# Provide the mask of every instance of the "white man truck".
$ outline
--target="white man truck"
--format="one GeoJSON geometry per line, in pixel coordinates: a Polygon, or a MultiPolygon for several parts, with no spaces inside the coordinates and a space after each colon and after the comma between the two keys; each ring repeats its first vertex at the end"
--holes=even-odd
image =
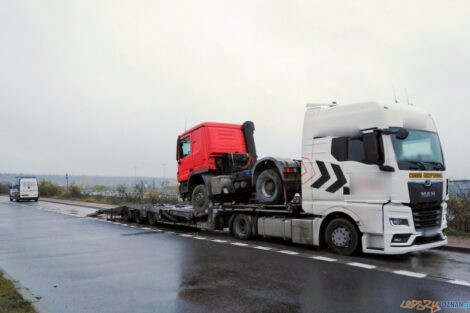
{"type": "Polygon", "coordinates": [[[361,250],[366,253],[387,254],[400,254],[442,246],[448,242],[443,230],[447,227],[446,214],[447,184],[443,154],[434,121],[428,113],[414,106],[369,102],[345,105],[307,105],[303,128],[301,160],[271,157],[257,158],[253,137],[254,125],[250,121],[242,125],[213,123],[203,123],[178,136],[177,150],[178,174],[181,196],[192,202],[192,206],[125,206],[118,209],[125,221],[181,224],[209,230],[229,228],[230,233],[241,239],[257,236],[283,238],[294,243],[328,247],[336,253],[349,255],[361,250]]]}

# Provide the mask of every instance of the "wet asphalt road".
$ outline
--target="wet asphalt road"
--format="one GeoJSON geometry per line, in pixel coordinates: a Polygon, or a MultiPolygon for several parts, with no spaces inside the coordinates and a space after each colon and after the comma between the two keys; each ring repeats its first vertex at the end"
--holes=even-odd
{"type": "MultiPolygon", "coordinates": [[[[470,288],[434,279],[408,277],[378,270],[365,269],[293,255],[179,236],[165,232],[158,232],[40,210],[35,203],[10,203],[0,198],[0,267],[31,290],[51,312],[223,312],[414,312],[399,307],[403,300],[457,300],[466,302],[470,300],[470,288]]],[[[431,252],[437,255],[452,256],[454,262],[463,266],[460,270],[449,275],[468,277],[470,255],[448,254],[444,252],[431,252]]],[[[384,257],[361,258],[361,262],[388,263],[384,257]]],[[[420,263],[419,257],[411,256],[405,263],[420,263]]],[[[324,255],[308,249],[314,255],[324,255]]],[[[42,208],[53,204],[41,203],[42,208]]],[[[440,312],[454,312],[443,308],[440,312]]]]}

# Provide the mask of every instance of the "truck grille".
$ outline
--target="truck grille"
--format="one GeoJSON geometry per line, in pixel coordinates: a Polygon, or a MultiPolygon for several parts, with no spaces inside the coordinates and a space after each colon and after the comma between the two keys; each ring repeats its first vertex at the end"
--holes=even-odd
{"type": "Polygon", "coordinates": [[[419,229],[437,227],[441,225],[442,215],[442,210],[440,206],[429,208],[431,207],[421,207],[414,206],[412,209],[413,218],[415,229],[419,229]]]}

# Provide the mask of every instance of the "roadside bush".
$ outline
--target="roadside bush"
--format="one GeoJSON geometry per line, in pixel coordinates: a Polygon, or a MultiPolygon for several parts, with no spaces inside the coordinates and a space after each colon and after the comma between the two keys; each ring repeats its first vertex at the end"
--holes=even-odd
{"type": "Polygon", "coordinates": [[[82,195],[82,187],[78,185],[74,184],[71,184],[68,189],[67,196],[69,197],[76,198],[80,198],[82,195]]]}
{"type": "Polygon", "coordinates": [[[161,192],[156,188],[153,187],[149,189],[145,195],[146,198],[153,204],[159,203],[161,200],[161,192]]]}
{"type": "Polygon", "coordinates": [[[467,196],[453,197],[448,201],[448,224],[450,228],[460,231],[466,232],[470,232],[470,197],[468,194],[467,196]]]}
{"type": "Polygon", "coordinates": [[[49,181],[43,180],[38,184],[39,192],[40,196],[49,197],[53,197],[57,196],[63,192],[63,187],[59,185],[53,183],[49,181]]]}
{"type": "Polygon", "coordinates": [[[6,182],[1,182],[0,185],[0,194],[8,194],[9,192],[9,190],[10,184],[6,182]]]}

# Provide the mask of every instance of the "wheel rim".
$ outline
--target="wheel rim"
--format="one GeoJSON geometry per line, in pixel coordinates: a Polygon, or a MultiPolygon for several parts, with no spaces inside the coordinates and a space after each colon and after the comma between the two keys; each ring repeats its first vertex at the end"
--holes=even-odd
{"type": "Polygon", "coordinates": [[[205,196],[203,192],[198,192],[195,196],[195,203],[199,206],[203,206],[205,201],[205,196]]]}
{"type": "Polygon", "coordinates": [[[243,234],[247,233],[246,232],[246,221],[243,219],[241,219],[238,224],[238,228],[240,233],[243,234]]]}
{"type": "Polygon", "coordinates": [[[338,247],[345,248],[351,246],[352,240],[352,232],[347,228],[343,226],[339,226],[332,231],[331,237],[333,244],[338,247]]]}
{"type": "Polygon", "coordinates": [[[275,191],[275,184],[273,180],[271,179],[267,179],[262,186],[262,192],[265,197],[272,197],[275,191]]]}

